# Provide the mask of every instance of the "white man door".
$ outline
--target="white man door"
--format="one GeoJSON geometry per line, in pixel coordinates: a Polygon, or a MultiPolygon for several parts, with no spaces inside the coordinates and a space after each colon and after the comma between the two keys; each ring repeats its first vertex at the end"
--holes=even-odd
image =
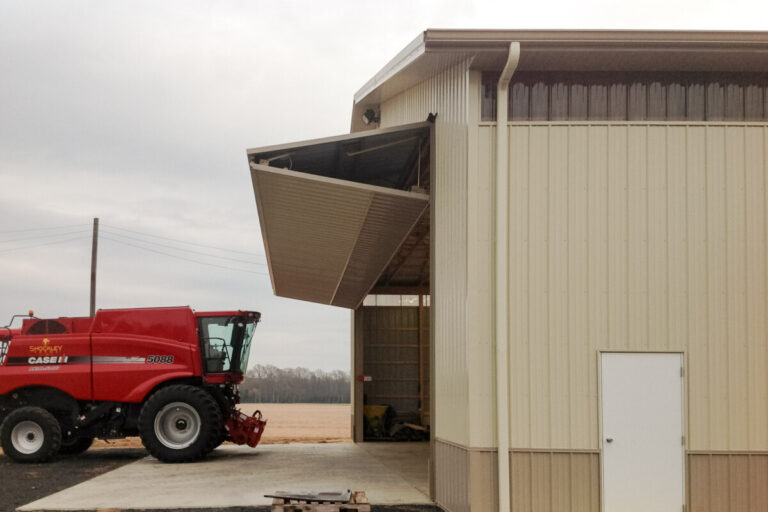
{"type": "Polygon", "coordinates": [[[601,375],[603,512],[682,512],[685,501],[683,366],[682,354],[658,353],[601,353],[601,375]]]}

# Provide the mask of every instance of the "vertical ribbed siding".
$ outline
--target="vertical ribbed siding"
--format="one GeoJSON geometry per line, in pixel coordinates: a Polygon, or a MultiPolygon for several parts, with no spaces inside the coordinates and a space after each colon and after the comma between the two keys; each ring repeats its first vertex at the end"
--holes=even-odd
{"type": "Polygon", "coordinates": [[[360,310],[363,318],[363,347],[364,353],[363,374],[372,377],[372,381],[364,383],[364,389],[368,405],[389,405],[396,411],[399,420],[419,424],[421,415],[419,366],[422,362],[419,355],[420,310],[416,307],[365,306],[360,310]]]}
{"type": "MultiPolygon", "coordinates": [[[[495,332],[495,288],[494,284],[495,274],[494,242],[495,236],[495,168],[487,163],[487,156],[495,151],[495,140],[480,139],[477,126],[480,116],[479,110],[470,103],[470,123],[472,127],[468,132],[469,160],[467,186],[467,295],[466,303],[467,331],[467,360],[469,379],[469,442],[471,447],[493,447],[497,445],[496,397],[495,332]]],[[[480,94],[481,73],[473,70],[470,74],[470,98],[478,98],[480,94]]]]}
{"type": "Polygon", "coordinates": [[[433,304],[435,319],[435,366],[433,375],[438,392],[434,398],[436,418],[433,424],[433,435],[463,445],[468,445],[468,376],[466,358],[466,317],[465,304],[467,288],[467,102],[469,61],[463,61],[381,104],[381,126],[392,126],[426,120],[429,113],[437,113],[434,155],[436,162],[435,180],[433,184],[435,203],[434,224],[432,228],[435,247],[433,304]]]}
{"type": "MultiPolygon", "coordinates": [[[[688,449],[699,450],[768,450],[768,389],[766,233],[768,229],[766,191],[768,128],[759,125],[545,124],[510,125],[510,290],[511,446],[515,448],[561,449],[598,449],[598,421],[597,350],[684,351],[687,359],[688,449]]],[[[492,152],[493,126],[480,126],[480,147],[492,152]]]]}
{"type": "Polygon", "coordinates": [[[600,512],[600,470],[598,453],[565,452],[515,451],[511,453],[510,464],[511,486],[511,507],[514,512],[600,512]]]}
{"type": "Polygon", "coordinates": [[[768,510],[768,454],[697,454],[688,455],[688,466],[689,476],[687,487],[689,508],[690,512],[763,512],[768,510]]]}
{"type": "MultiPolygon", "coordinates": [[[[523,72],[515,74],[509,90],[509,119],[514,122],[527,121],[582,121],[586,120],[605,121],[721,121],[734,122],[768,120],[768,76],[763,73],[732,73],[720,74],[667,72],[647,73],[593,72],[523,72]]],[[[483,74],[482,121],[496,120],[496,89],[499,73],[489,72],[483,74]]]]}
{"type": "MultiPolygon", "coordinates": [[[[359,369],[363,368],[364,361],[363,344],[363,317],[362,307],[352,311],[351,318],[351,374],[355,376],[359,375],[359,369]]],[[[364,438],[364,383],[358,379],[353,377],[351,380],[352,427],[351,431],[354,442],[363,442],[364,438]]]]}
{"type": "Polygon", "coordinates": [[[436,460],[434,466],[436,473],[436,500],[440,507],[449,512],[470,512],[470,488],[469,459],[470,455],[467,449],[444,442],[438,439],[435,444],[435,454],[436,460]]]}

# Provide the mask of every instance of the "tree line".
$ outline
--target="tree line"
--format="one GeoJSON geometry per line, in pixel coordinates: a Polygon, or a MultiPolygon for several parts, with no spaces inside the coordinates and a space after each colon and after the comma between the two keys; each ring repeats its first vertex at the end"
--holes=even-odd
{"type": "Polygon", "coordinates": [[[350,378],[348,373],[338,370],[328,372],[320,370],[311,370],[304,368],[280,368],[270,365],[256,365],[247,371],[245,380],[239,387],[242,402],[247,403],[350,403],[350,378]]]}

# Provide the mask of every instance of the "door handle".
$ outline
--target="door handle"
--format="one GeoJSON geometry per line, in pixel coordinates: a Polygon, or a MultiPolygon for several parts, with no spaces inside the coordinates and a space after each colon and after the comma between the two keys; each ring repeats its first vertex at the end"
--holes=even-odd
{"type": "Polygon", "coordinates": [[[606,443],[611,443],[615,440],[612,438],[606,438],[606,443]]]}

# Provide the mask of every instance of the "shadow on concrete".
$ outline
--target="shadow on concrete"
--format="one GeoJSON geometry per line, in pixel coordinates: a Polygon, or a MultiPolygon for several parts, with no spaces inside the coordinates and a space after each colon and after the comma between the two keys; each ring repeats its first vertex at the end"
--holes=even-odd
{"type": "MultiPolygon", "coordinates": [[[[259,506],[261,507],[238,507],[216,508],[192,508],[170,509],[120,509],[120,512],[270,512],[270,507],[259,506]]],[[[442,512],[439,507],[431,505],[396,505],[382,506],[372,505],[371,512],[442,512]]],[[[67,512],[94,512],[92,508],[91,510],[76,510],[67,512]]]]}
{"type": "Polygon", "coordinates": [[[22,505],[50,495],[147,456],[145,449],[105,449],[103,450],[92,450],[78,456],[70,457],[59,457],[48,463],[40,464],[17,464],[4,455],[0,453],[0,511],[12,511],[22,505]]]}

